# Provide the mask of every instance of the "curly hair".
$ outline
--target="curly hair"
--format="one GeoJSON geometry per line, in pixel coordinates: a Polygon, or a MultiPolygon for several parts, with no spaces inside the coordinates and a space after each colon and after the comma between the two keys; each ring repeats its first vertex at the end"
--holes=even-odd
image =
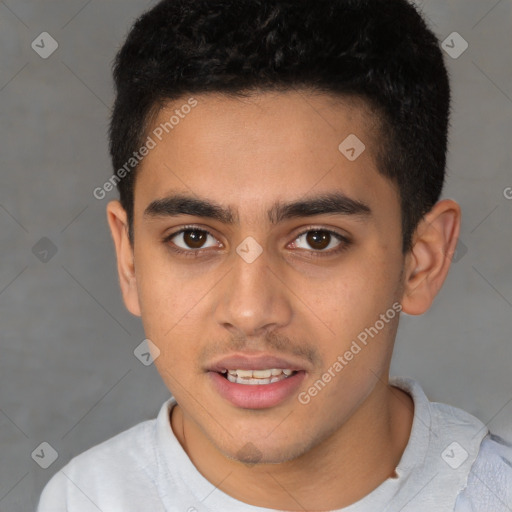
{"type": "MultiPolygon", "coordinates": [[[[377,161],[378,171],[398,185],[401,205],[403,252],[410,250],[413,234],[419,222],[438,200],[444,184],[450,104],[449,79],[438,40],[417,8],[405,0],[163,0],[136,20],[114,62],[116,97],[110,124],[110,152],[114,169],[122,167],[141,144],[154,114],[165,102],[196,93],[222,93],[226,95],[242,95],[252,91],[287,90],[299,87],[335,95],[362,98],[377,114],[381,133],[377,161]]],[[[133,244],[133,207],[136,172],[136,168],[117,184],[121,203],[127,212],[130,240],[133,244]]]]}

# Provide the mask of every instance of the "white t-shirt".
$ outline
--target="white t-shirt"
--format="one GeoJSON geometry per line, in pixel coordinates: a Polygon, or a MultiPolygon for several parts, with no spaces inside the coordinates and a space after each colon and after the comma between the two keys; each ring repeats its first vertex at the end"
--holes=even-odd
{"type": "MultiPolygon", "coordinates": [[[[409,393],[414,401],[415,411],[410,438],[396,470],[398,477],[388,479],[362,499],[339,512],[512,512],[512,444],[490,433],[482,422],[463,410],[443,404],[429,401],[419,384],[413,378],[390,378],[390,383],[409,393]]],[[[41,494],[37,512],[263,512],[271,510],[246,504],[222,492],[199,473],[176,438],[170,424],[170,411],[176,402],[171,396],[162,406],[156,419],[144,421],[76,456],[51,478],[41,494]]]]}

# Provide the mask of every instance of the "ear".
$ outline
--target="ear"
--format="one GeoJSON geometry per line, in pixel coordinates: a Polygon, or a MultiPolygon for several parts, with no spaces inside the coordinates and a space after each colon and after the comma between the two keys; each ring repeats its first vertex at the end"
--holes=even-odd
{"type": "Polygon", "coordinates": [[[134,315],[141,316],[140,307],[138,298],[133,249],[130,243],[128,235],[128,225],[126,212],[119,201],[110,201],[107,206],[107,217],[115,247],[117,258],[117,266],[121,290],[126,308],[134,315]]]}
{"type": "Polygon", "coordinates": [[[407,254],[405,267],[402,302],[403,312],[412,315],[420,315],[427,311],[445,281],[456,247],[460,230],[461,212],[460,207],[454,200],[446,199],[437,203],[422,219],[415,232],[411,251],[407,254]]]}

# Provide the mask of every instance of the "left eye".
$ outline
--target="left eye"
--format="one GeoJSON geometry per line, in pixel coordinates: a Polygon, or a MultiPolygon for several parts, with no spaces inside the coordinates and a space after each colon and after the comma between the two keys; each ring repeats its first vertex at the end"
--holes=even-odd
{"type": "Polygon", "coordinates": [[[329,230],[310,230],[300,235],[295,239],[294,244],[296,246],[308,250],[312,248],[318,251],[325,251],[341,244],[344,238],[339,234],[329,230]],[[309,247],[302,247],[296,242],[301,240],[309,245],[309,247]]]}

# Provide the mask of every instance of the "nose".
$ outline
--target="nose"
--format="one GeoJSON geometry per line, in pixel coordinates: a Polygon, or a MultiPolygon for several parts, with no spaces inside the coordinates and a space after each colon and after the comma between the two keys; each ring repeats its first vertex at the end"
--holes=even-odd
{"type": "Polygon", "coordinates": [[[215,319],[218,324],[229,330],[232,334],[257,337],[261,335],[267,330],[272,330],[288,325],[292,317],[292,309],[290,299],[290,292],[283,282],[283,277],[278,272],[278,268],[271,268],[270,262],[265,250],[252,262],[248,262],[237,254],[233,258],[233,266],[231,270],[223,281],[218,293],[218,300],[215,312],[215,319]]]}

